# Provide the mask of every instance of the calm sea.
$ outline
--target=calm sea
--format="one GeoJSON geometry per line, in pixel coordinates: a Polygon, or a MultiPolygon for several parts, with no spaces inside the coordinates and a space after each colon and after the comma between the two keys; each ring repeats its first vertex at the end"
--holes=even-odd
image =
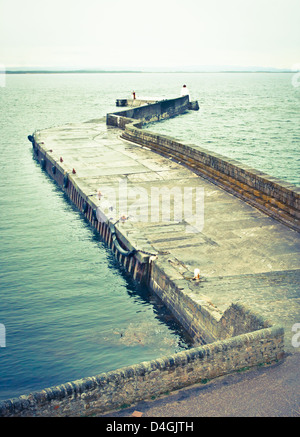
{"type": "Polygon", "coordinates": [[[189,85],[189,89],[193,100],[198,100],[200,107],[200,113],[192,111],[188,114],[150,126],[151,130],[187,141],[195,145],[215,152],[243,163],[251,167],[300,187],[300,87],[294,87],[292,79],[294,75],[286,73],[277,74],[269,73],[223,73],[192,75],[185,78],[189,85]]]}
{"type": "Polygon", "coordinates": [[[292,86],[290,74],[145,74],[116,74],[96,74],[6,75],[6,86],[0,88],[1,163],[0,206],[0,323],[6,327],[6,347],[0,347],[0,399],[5,399],[154,358],[183,350],[190,346],[188,340],[165,308],[151,293],[134,283],[122,269],[83,216],[76,210],[57,186],[41,169],[34,159],[27,136],[36,130],[105,116],[107,112],[116,110],[115,99],[130,97],[133,89],[139,97],[177,97],[183,83],[187,84],[194,100],[198,99],[201,109],[151,126],[151,130],[156,130],[242,161],[254,167],[290,182],[299,185],[299,108],[300,104],[299,89],[292,86]]]}

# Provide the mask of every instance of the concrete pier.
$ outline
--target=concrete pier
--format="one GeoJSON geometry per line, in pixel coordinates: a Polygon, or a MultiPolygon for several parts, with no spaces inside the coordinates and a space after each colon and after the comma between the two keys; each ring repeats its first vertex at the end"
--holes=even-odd
{"type": "Polygon", "coordinates": [[[186,97],[138,106],[111,114],[105,118],[38,131],[29,137],[33,147],[33,153],[43,169],[56,181],[102,236],[119,261],[137,281],[143,282],[159,296],[194,340],[195,347],[189,351],[72,383],[68,386],[48,390],[47,399],[40,393],[25,399],[27,403],[17,410],[16,403],[0,403],[0,415],[77,415],[87,410],[102,412],[126,402],[132,402],[244,368],[283,359],[284,352],[297,353],[300,349],[295,347],[293,326],[300,322],[299,258],[300,252],[300,236],[298,231],[299,203],[299,190],[253,173],[206,152],[214,164],[204,164],[194,153],[192,145],[179,143],[174,139],[153,134],[146,129],[148,123],[183,113],[191,108],[186,97]],[[256,193],[257,199],[264,199],[264,204],[252,198],[253,192],[245,188],[246,196],[240,192],[242,182],[246,188],[246,178],[261,186],[261,191],[256,193]],[[225,185],[227,166],[231,170],[225,185]],[[190,158],[181,162],[182,155],[190,158]],[[288,207],[283,210],[284,198],[288,207]],[[239,179],[243,172],[244,183],[239,179]],[[276,206],[273,212],[268,205],[276,206]],[[225,170],[221,178],[221,167],[225,170]],[[278,203],[282,214],[278,214],[278,203]]]}
{"type": "MultiPolygon", "coordinates": [[[[115,252],[119,260],[138,281],[145,281],[167,304],[181,323],[197,341],[210,342],[220,337],[205,327],[200,334],[202,322],[195,322],[195,314],[183,318],[184,308],[180,309],[165,292],[170,283],[184,294],[194,305],[204,307],[219,320],[226,309],[234,302],[245,304],[273,323],[284,325],[286,338],[285,349],[291,350],[292,325],[300,320],[299,264],[300,246],[300,237],[299,233],[242,200],[238,197],[172,159],[123,139],[125,130],[110,126],[102,119],[43,130],[34,134],[35,152],[43,167],[67,192],[70,198],[85,214],[115,252]],[[135,257],[127,257],[119,253],[113,244],[108,223],[114,223],[119,242],[126,251],[135,250],[135,257]],[[184,201],[190,207],[197,209],[197,213],[186,214],[184,201]],[[193,280],[195,268],[200,270],[200,280],[193,280]]],[[[183,307],[188,305],[182,297],[183,307]]],[[[111,119],[109,113],[106,121],[111,119]]]]}

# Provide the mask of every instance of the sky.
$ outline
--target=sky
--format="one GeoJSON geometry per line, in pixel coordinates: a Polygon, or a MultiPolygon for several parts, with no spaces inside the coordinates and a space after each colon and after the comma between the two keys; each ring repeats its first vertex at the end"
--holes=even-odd
{"type": "Polygon", "coordinates": [[[4,69],[15,68],[41,68],[86,69],[133,69],[137,70],[162,68],[204,68],[208,66],[230,66],[290,69],[300,64],[300,0],[107,0],[0,0],[0,64],[4,69]]]}

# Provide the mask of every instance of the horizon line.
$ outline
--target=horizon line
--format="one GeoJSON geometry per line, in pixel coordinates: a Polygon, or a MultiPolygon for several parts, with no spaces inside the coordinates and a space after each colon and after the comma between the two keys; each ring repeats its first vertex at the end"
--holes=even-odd
{"type": "Polygon", "coordinates": [[[108,70],[91,68],[92,69],[10,69],[8,70],[0,69],[0,74],[59,74],[59,73],[63,74],[74,73],[78,74],[83,73],[186,73],[253,73],[291,73],[294,71],[291,69],[278,69],[270,67],[270,68],[250,68],[249,69],[245,68],[246,69],[213,69],[213,68],[205,70],[196,69],[192,70],[182,70],[180,69],[176,70],[160,69],[159,68],[138,70],[132,69],[112,69],[108,70]]]}

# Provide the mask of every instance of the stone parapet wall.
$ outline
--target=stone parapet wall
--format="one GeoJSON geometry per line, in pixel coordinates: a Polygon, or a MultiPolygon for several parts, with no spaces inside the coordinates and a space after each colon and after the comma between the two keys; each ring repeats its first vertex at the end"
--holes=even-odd
{"type": "Polygon", "coordinates": [[[49,388],[14,399],[0,402],[0,417],[59,417],[92,416],[146,399],[150,399],[163,393],[206,381],[213,378],[249,367],[276,361],[283,357],[283,328],[273,327],[259,330],[248,334],[244,334],[225,340],[198,347],[166,357],[126,367],[116,370],[49,388]]]}
{"type": "Polygon", "coordinates": [[[183,164],[187,165],[191,169],[230,192],[234,194],[273,217],[299,232],[300,230],[300,188],[290,184],[251,168],[236,161],[187,143],[181,142],[173,138],[151,132],[134,123],[127,123],[121,137],[127,140],[147,147],[166,156],[171,156],[183,164]]]}
{"type": "Polygon", "coordinates": [[[126,125],[134,119],[139,121],[138,127],[141,127],[144,122],[153,122],[172,117],[183,113],[189,109],[189,97],[187,96],[166,100],[162,100],[158,102],[150,104],[145,104],[141,106],[137,106],[114,113],[107,114],[107,125],[115,126],[124,129],[126,125]]]}

